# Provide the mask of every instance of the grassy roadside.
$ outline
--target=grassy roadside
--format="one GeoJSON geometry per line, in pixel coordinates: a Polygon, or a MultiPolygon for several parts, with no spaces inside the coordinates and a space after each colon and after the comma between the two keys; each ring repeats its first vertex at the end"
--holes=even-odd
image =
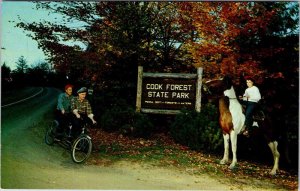
{"type": "MultiPolygon", "coordinates": [[[[168,135],[162,134],[155,135],[148,139],[127,137],[115,132],[107,132],[100,128],[90,129],[89,135],[92,137],[93,143],[93,152],[91,156],[88,160],[85,165],[89,165],[110,166],[123,161],[164,168],[170,168],[194,175],[199,175],[204,174],[218,179],[227,182],[227,184],[239,185],[241,188],[245,185],[253,184],[259,188],[262,186],[262,181],[264,184],[270,185],[270,190],[298,190],[298,175],[280,169],[275,177],[268,174],[271,169],[271,164],[267,165],[239,160],[238,167],[234,170],[229,170],[227,165],[220,165],[219,162],[222,156],[222,153],[215,155],[191,150],[187,147],[175,143],[168,135]]],[[[45,115],[44,120],[31,126],[31,131],[39,139],[44,138],[44,134],[49,121],[49,115],[45,115]]]]}
{"type": "Polygon", "coordinates": [[[181,171],[196,175],[203,174],[223,179],[231,184],[236,184],[240,185],[252,183],[259,185],[258,181],[265,181],[276,185],[275,189],[292,190],[297,190],[298,186],[298,175],[283,170],[279,170],[276,176],[268,175],[272,167],[271,164],[268,165],[244,161],[240,160],[236,169],[234,170],[229,170],[227,165],[220,165],[219,163],[223,153],[216,155],[191,150],[187,147],[177,144],[167,135],[162,134],[156,135],[148,139],[126,137],[116,133],[110,133],[100,129],[91,129],[90,134],[94,143],[93,154],[86,164],[101,165],[108,165],[108,166],[123,160],[157,166],[167,168],[176,168],[181,171]]]}
{"type": "Polygon", "coordinates": [[[1,105],[5,105],[13,102],[18,101],[31,96],[40,91],[40,87],[25,87],[16,90],[12,90],[6,91],[1,92],[1,105]]]}

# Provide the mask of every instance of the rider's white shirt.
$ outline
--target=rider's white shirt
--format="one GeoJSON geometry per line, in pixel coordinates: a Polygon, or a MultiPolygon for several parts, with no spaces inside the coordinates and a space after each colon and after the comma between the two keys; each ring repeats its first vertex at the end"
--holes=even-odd
{"type": "Polygon", "coordinates": [[[252,86],[252,87],[246,89],[244,94],[243,99],[245,101],[257,102],[261,99],[261,95],[259,90],[256,86],[252,86]]]}

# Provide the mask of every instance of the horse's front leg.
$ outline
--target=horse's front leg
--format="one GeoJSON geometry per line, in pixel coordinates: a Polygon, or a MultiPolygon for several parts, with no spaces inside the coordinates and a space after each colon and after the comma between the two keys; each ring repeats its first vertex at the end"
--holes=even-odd
{"type": "Polygon", "coordinates": [[[270,148],[273,155],[274,163],[273,168],[270,173],[271,175],[275,175],[278,169],[279,164],[279,160],[280,154],[278,151],[277,147],[278,145],[277,141],[273,141],[275,142],[270,142],[268,145],[270,148]]]}
{"type": "Polygon", "coordinates": [[[226,164],[228,162],[229,158],[229,134],[223,134],[224,146],[224,154],[223,158],[220,162],[220,164],[226,164]]]}
{"type": "Polygon", "coordinates": [[[236,154],[237,148],[237,135],[235,131],[233,129],[230,133],[231,144],[233,156],[232,162],[229,167],[230,169],[234,169],[237,163],[237,158],[236,154]]]}

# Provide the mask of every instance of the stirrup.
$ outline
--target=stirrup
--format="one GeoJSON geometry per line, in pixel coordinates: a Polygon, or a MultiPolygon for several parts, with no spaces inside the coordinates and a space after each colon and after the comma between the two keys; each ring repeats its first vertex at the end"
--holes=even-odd
{"type": "Polygon", "coordinates": [[[260,111],[255,112],[252,117],[253,120],[256,121],[264,121],[266,117],[265,118],[265,114],[262,110],[258,110],[260,111]]]}
{"type": "Polygon", "coordinates": [[[248,130],[244,130],[242,133],[244,136],[249,137],[249,133],[248,130]]]}

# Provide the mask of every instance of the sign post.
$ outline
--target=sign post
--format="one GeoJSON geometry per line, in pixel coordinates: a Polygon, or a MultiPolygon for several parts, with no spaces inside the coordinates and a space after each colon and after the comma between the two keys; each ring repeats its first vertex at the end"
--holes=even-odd
{"type": "Polygon", "coordinates": [[[139,65],[138,72],[137,92],[136,107],[136,111],[145,113],[166,114],[175,114],[179,113],[181,109],[185,108],[190,109],[194,109],[199,113],[201,109],[201,96],[202,74],[203,69],[198,67],[197,74],[168,73],[143,73],[143,67],[139,65]]]}
{"type": "Polygon", "coordinates": [[[141,111],[141,100],[142,90],[143,74],[143,68],[142,66],[138,66],[138,72],[137,87],[137,91],[136,106],[136,111],[139,112],[141,111]]]}
{"type": "Polygon", "coordinates": [[[200,112],[201,110],[201,99],[202,95],[201,95],[202,79],[203,69],[204,68],[200,67],[198,68],[197,69],[197,78],[196,93],[196,103],[195,108],[197,112],[200,112]]]}

